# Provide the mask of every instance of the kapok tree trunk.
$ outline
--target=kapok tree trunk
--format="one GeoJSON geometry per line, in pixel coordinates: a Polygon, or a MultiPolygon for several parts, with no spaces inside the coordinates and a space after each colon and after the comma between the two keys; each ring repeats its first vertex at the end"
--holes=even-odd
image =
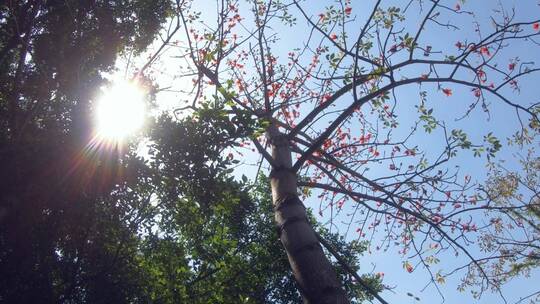
{"type": "Polygon", "coordinates": [[[349,303],[345,292],[337,275],[329,261],[325,256],[316,234],[308,220],[306,210],[297,193],[297,175],[292,170],[291,150],[288,139],[275,126],[271,126],[267,133],[272,150],[272,157],[274,161],[273,167],[270,177],[275,217],[281,241],[286,251],[290,265],[305,303],[319,303],[323,304],[330,303],[334,304],[349,303]]]}

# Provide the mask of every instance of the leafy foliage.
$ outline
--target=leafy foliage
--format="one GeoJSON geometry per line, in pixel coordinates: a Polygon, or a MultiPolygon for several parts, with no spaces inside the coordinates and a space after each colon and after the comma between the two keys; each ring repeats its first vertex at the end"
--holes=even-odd
{"type": "MultiPolygon", "coordinates": [[[[150,160],[155,185],[156,217],[150,220],[142,246],[144,255],[143,262],[152,276],[149,294],[153,295],[152,301],[171,303],[182,301],[198,303],[231,303],[236,302],[257,303],[302,303],[286,257],[279,242],[274,224],[272,203],[267,179],[263,175],[255,185],[234,181],[228,172],[233,160],[223,156],[222,150],[236,140],[246,137],[247,133],[217,128],[223,122],[229,129],[231,125],[220,112],[207,108],[193,116],[177,122],[166,116],[159,118],[156,127],[152,129],[152,150],[150,160]],[[171,134],[183,136],[177,140],[171,140],[171,134]]],[[[355,258],[367,248],[355,243],[349,243],[321,228],[319,232],[346,256],[357,271],[359,267],[355,258]]],[[[342,270],[340,274],[350,292],[351,298],[361,301],[367,297],[364,292],[348,273],[342,270]]],[[[374,289],[380,289],[380,278],[374,277],[369,280],[374,289]]]]}

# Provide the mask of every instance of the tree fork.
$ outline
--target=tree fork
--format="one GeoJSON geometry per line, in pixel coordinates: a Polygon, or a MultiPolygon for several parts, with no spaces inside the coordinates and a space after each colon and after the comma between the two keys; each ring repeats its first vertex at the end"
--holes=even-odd
{"type": "Polygon", "coordinates": [[[273,162],[273,167],[270,177],[275,217],[280,239],[286,251],[290,265],[302,295],[305,303],[336,304],[349,303],[345,292],[332,266],[326,257],[320,244],[317,235],[309,222],[305,208],[297,193],[297,175],[292,169],[291,151],[288,138],[277,129],[276,125],[271,125],[267,131],[267,136],[271,145],[273,162]]]}

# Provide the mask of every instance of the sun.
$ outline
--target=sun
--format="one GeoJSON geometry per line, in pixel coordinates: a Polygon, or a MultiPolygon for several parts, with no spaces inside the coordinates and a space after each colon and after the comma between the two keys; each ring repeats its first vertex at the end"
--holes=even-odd
{"type": "Polygon", "coordinates": [[[97,129],[97,134],[101,139],[121,141],[134,133],[143,126],[146,114],[145,99],[145,92],[138,86],[134,83],[127,81],[117,81],[110,87],[103,90],[103,94],[98,101],[95,114],[97,129]]]}

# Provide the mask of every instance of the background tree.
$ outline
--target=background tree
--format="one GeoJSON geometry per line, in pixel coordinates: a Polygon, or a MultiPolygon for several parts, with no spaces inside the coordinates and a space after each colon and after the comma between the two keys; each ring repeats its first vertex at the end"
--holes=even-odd
{"type": "MultiPolygon", "coordinates": [[[[475,157],[493,158],[501,148],[500,138],[488,130],[479,141],[470,137],[462,128],[475,128],[464,123],[503,105],[515,112],[517,130],[522,132],[529,123],[533,132],[538,132],[538,103],[514,97],[519,90],[530,89],[519,85],[537,73],[533,53],[514,55],[509,53],[516,44],[525,49],[536,49],[540,26],[538,20],[516,20],[513,11],[502,6],[487,19],[467,10],[463,2],[450,5],[442,1],[409,1],[400,7],[377,0],[370,4],[339,1],[325,7],[314,6],[310,10],[304,1],[218,1],[212,6],[184,0],[177,17],[185,32],[175,43],[168,44],[184,64],[177,76],[188,76],[195,85],[190,100],[182,110],[197,110],[207,95],[219,95],[219,103],[226,105],[231,121],[239,127],[256,119],[259,128],[250,141],[260,155],[269,165],[276,221],[291,266],[305,301],[317,303],[343,303],[347,300],[310,224],[304,207],[297,193],[297,186],[319,189],[322,214],[330,212],[330,225],[337,221],[345,221],[346,230],[356,230],[361,237],[370,234],[381,240],[377,248],[387,248],[397,243],[403,255],[410,255],[402,264],[409,273],[422,264],[436,286],[451,272],[434,272],[431,265],[437,260],[432,254],[447,251],[465,255],[470,262],[466,267],[483,277],[479,292],[498,285],[487,273],[483,259],[470,249],[473,243],[469,241],[491,225],[476,224],[484,219],[483,211],[496,209],[485,195],[478,193],[472,178],[455,167],[459,150],[471,150],[475,157]],[[471,103],[459,107],[460,111],[442,111],[443,106],[432,105],[433,93],[450,98],[454,94],[466,96],[471,103]],[[417,86],[418,102],[414,105],[402,94],[417,86]],[[451,37],[456,39],[434,39],[434,35],[451,37]],[[417,117],[412,123],[402,117],[417,117]],[[419,17],[419,23],[409,21],[419,17]],[[428,146],[425,138],[431,134],[428,146]]],[[[247,143],[242,141],[237,148],[244,148],[247,143]]]]}
{"type": "Polygon", "coordinates": [[[2,302],[16,303],[97,301],[96,297],[107,297],[111,302],[132,297],[137,274],[133,272],[133,265],[128,259],[117,261],[114,252],[117,243],[131,243],[133,236],[126,233],[126,227],[119,221],[122,215],[116,202],[107,199],[111,190],[121,178],[118,173],[122,166],[118,158],[124,152],[96,151],[88,148],[92,133],[91,99],[96,95],[96,88],[106,83],[100,73],[112,70],[119,50],[140,51],[150,42],[170,12],[168,1],[125,1],[121,6],[114,1],[9,1],[0,3],[0,158],[2,166],[0,200],[0,281],[2,302]]]}
{"type": "MultiPolygon", "coordinates": [[[[490,164],[489,178],[483,190],[491,207],[485,210],[491,224],[489,228],[482,232],[480,239],[482,251],[492,253],[489,259],[485,259],[483,263],[488,271],[487,275],[496,288],[500,288],[505,283],[519,276],[530,276],[533,271],[540,266],[540,247],[538,243],[540,230],[539,193],[540,180],[539,176],[540,168],[540,160],[535,149],[531,147],[520,161],[521,165],[514,170],[507,169],[504,162],[490,164]]],[[[481,284],[485,278],[479,275],[476,271],[472,270],[467,273],[466,279],[460,287],[463,288],[469,285],[481,284]]],[[[529,294],[523,295],[520,300],[524,301],[530,299],[533,303],[539,300],[539,290],[529,294]]],[[[522,137],[513,140],[513,144],[523,146],[522,137]]]]}

